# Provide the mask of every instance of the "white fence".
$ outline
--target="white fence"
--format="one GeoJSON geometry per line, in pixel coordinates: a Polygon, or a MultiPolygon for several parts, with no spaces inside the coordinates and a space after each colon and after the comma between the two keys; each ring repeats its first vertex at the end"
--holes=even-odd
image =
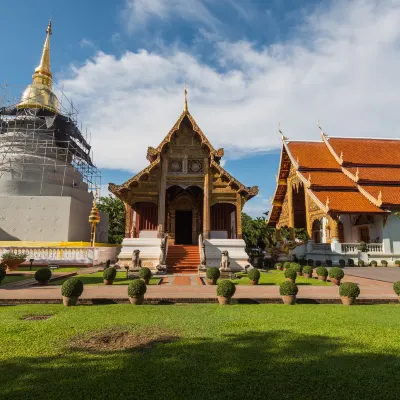
{"type": "MultiPolygon", "coordinates": [[[[360,244],[358,243],[342,243],[341,246],[341,252],[342,254],[353,253],[358,253],[360,244]]],[[[381,243],[369,243],[371,244],[367,244],[367,253],[383,253],[383,244],[381,243]]]]}

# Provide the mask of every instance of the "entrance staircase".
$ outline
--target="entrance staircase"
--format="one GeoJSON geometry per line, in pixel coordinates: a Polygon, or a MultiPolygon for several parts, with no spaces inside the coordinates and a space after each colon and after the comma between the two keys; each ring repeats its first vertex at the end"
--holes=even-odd
{"type": "Polygon", "coordinates": [[[167,259],[166,260],[167,269],[168,273],[173,273],[190,274],[197,273],[200,262],[199,247],[196,245],[174,245],[170,244],[168,247],[167,259]]]}

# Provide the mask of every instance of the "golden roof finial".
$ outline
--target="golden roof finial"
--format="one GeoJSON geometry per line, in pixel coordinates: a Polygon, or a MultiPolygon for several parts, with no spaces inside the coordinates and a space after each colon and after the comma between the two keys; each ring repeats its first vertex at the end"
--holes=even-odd
{"type": "Polygon", "coordinates": [[[329,197],[327,197],[325,206],[327,210],[328,208],[329,210],[329,203],[330,205],[329,197]]]}
{"type": "Polygon", "coordinates": [[[357,167],[355,176],[357,181],[359,180],[359,168],[357,167]]]}
{"type": "Polygon", "coordinates": [[[188,112],[187,96],[186,80],[185,79],[184,88],[184,112],[188,112]]]}
{"type": "Polygon", "coordinates": [[[50,66],[50,37],[52,33],[52,22],[50,18],[46,31],[46,37],[39,65],[36,68],[32,77],[34,81],[25,90],[21,98],[21,102],[17,105],[18,109],[29,108],[44,108],[56,113],[59,113],[59,102],[52,90],[52,74],[50,66]]]}
{"type": "Polygon", "coordinates": [[[281,140],[284,141],[288,140],[288,138],[284,136],[281,126],[281,124],[279,121],[278,126],[278,131],[281,136],[281,140]]]}

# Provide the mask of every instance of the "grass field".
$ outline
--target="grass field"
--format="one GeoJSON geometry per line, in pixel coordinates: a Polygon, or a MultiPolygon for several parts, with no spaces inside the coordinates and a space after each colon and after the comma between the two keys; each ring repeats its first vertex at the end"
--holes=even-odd
{"type": "MultiPolygon", "coordinates": [[[[53,273],[68,272],[73,272],[84,268],[82,267],[60,267],[60,268],[52,270],[53,273]]],[[[18,271],[30,271],[30,267],[28,266],[20,266],[19,268],[18,266],[18,271]]],[[[42,267],[32,267],[32,271],[36,271],[41,268],[44,268],[42,267]]]]}
{"type": "Polygon", "coordinates": [[[400,368],[400,305],[386,305],[345,307],[338,305],[238,305],[224,307],[204,304],[179,306],[146,306],[138,307],[127,305],[82,306],[64,309],[61,305],[40,305],[0,307],[0,374],[2,381],[0,388],[0,399],[36,399],[174,399],[308,399],[396,399],[400,387],[398,372],[400,368]],[[54,315],[49,320],[35,321],[20,320],[26,315],[54,315]]]}
{"type": "MultiPolygon", "coordinates": [[[[103,285],[103,272],[98,272],[94,273],[88,274],[82,274],[75,277],[79,278],[85,285],[103,285]]],[[[117,272],[117,275],[114,281],[113,285],[129,285],[130,280],[126,279],[126,272],[117,272]]],[[[65,279],[58,280],[48,283],[51,285],[61,285],[67,278],[65,279]]],[[[151,278],[149,285],[155,285],[159,282],[159,278],[151,278]]]]}
{"type": "MultiPolygon", "coordinates": [[[[260,281],[259,279],[259,285],[278,285],[284,281],[285,281],[284,272],[275,270],[271,270],[266,273],[261,271],[260,281]]],[[[296,280],[296,285],[308,285],[327,286],[331,286],[330,282],[324,282],[317,279],[309,278],[311,279],[305,278],[302,276],[298,276],[296,280]]],[[[239,273],[240,279],[233,280],[234,283],[240,285],[249,285],[249,279],[247,276],[247,274],[239,273]]]]}
{"type": "Polygon", "coordinates": [[[6,277],[2,280],[1,285],[0,287],[7,284],[15,282],[32,278],[32,276],[28,275],[6,275],[6,277]]]}

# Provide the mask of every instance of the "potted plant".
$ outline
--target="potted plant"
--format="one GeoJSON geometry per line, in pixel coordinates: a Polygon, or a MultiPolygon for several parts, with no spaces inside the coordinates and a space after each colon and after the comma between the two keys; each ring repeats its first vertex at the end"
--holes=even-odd
{"type": "Polygon", "coordinates": [[[220,272],[219,268],[215,267],[209,267],[208,269],[207,267],[206,275],[207,283],[210,285],[216,285],[218,280],[220,276],[220,272]]]}
{"type": "Polygon", "coordinates": [[[368,247],[366,243],[362,241],[359,243],[358,250],[360,252],[368,252],[368,247]]]}
{"type": "Polygon", "coordinates": [[[276,264],[275,265],[277,270],[280,270],[278,271],[282,270],[282,263],[278,263],[276,264]]]}
{"type": "Polygon", "coordinates": [[[385,260],[381,260],[382,267],[387,267],[388,266],[388,262],[385,260]]]}
{"type": "Polygon", "coordinates": [[[291,305],[295,304],[296,300],[296,296],[298,292],[298,288],[296,284],[293,282],[287,281],[280,283],[280,294],[282,298],[284,304],[291,305]]]}
{"type": "Polygon", "coordinates": [[[296,281],[297,275],[296,271],[295,271],[292,269],[288,268],[284,273],[284,275],[286,279],[286,281],[290,281],[294,283],[296,281]]]}
{"type": "Polygon", "coordinates": [[[395,262],[395,266],[398,267],[400,267],[400,260],[396,260],[395,262]]]}
{"type": "Polygon", "coordinates": [[[287,271],[285,270],[290,268],[290,264],[292,263],[288,262],[285,262],[283,265],[283,270],[285,271],[287,271]]]}
{"type": "Polygon", "coordinates": [[[398,296],[399,302],[400,300],[400,281],[396,281],[393,285],[393,289],[396,294],[398,296]]]}
{"type": "Polygon", "coordinates": [[[0,285],[1,283],[4,279],[6,276],[6,269],[4,267],[0,267],[0,285]]]}
{"type": "Polygon", "coordinates": [[[34,277],[37,281],[39,285],[47,285],[52,275],[50,268],[44,267],[46,268],[41,268],[36,271],[34,277]]]}
{"type": "Polygon", "coordinates": [[[365,261],[363,260],[358,260],[358,266],[360,267],[364,267],[365,265],[365,261]]]}
{"type": "Polygon", "coordinates": [[[305,266],[307,265],[307,261],[303,258],[298,261],[300,265],[304,267],[305,266]]]}
{"type": "Polygon", "coordinates": [[[314,264],[314,260],[312,259],[308,259],[307,261],[307,265],[312,266],[313,268],[314,264]]]}
{"type": "Polygon", "coordinates": [[[320,260],[316,260],[315,262],[315,266],[318,267],[322,265],[322,261],[320,260]]]}
{"type": "Polygon", "coordinates": [[[342,304],[347,305],[354,305],[356,301],[356,299],[359,295],[360,294],[360,290],[358,286],[355,283],[351,282],[346,282],[341,284],[339,289],[339,293],[341,297],[342,304]]]}
{"type": "Polygon", "coordinates": [[[339,286],[340,284],[341,279],[344,277],[344,273],[342,269],[338,267],[334,267],[329,270],[329,275],[331,283],[339,286]]]}
{"type": "Polygon", "coordinates": [[[258,285],[258,284],[260,277],[260,271],[256,268],[252,268],[254,269],[250,269],[248,273],[248,277],[251,285],[258,285]]]}
{"type": "Polygon", "coordinates": [[[325,265],[331,267],[333,265],[332,260],[326,260],[325,263],[325,265]]]}
{"type": "Polygon", "coordinates": [[[223,280],[218,283],[217,290],[217,295],[219,303],[219,304],[224,305],[231,304],[231,299],[234,294],[236,290],[236,288],[234,284],[229,280],[223,280]]]}
{"type": "Polygon", "coordinates": [[[303,269],[303,276],[306,278],[312,278],[313,268],[310,266],[304,266],[303,269]]]}
{"type": "Polygon", "coordinates": [[[104,285],[112,285],[117,273],[116,269],[112,267],[107,267],[103,272],[103,279],[104,285]]]}
{"type": "Polygon", "coordinates": [[[27,255],[26,253],[16,254],[15,254],[11,252],[7,252],[2,254],[1,258],[2,260],[2,264],[4,264],[7,268],[7,270],[17,270],[19,265],[26,261],[27,255]]]}
{"type": "Polygon", "coordinates": [[[145,267],[144,267],[140,269],[139,274],[140,279],[143,279],[147,286],[148,283],[149,284],[150,279],[152,276],[152,274],[149,268],[145,267]]]}
{"type": "Polygon", "coordinates": [[[79,297],[83,292],[84,287],[83,286],[83,282],[80,280],[76,278],[69,278],[63,283],[61,291],[63,298],[63,302],[64,306],[75,306],[77,303],[79,297]]]}
{"type": "Polygon", "coordinates": [[[300,264],[296,263],[291,263],[290,266],[290,268],[296,272],[297,276],[301,276],[302,274],[303,267],[300,264]]]}
{"type": "Polygon", "coordinates": [[[346,262],[344,259],[339,259],[339,266],[343,268],[344,266],[345,268],[346,262]]]}
{"type": "Polygon", "coordinates": [[[322,266],[316,268],[316,273],[318,277],[318,280],[325,281],[327,280],[328,272],[327,268],[322,266]]]}
{"type": "Polygon", "coordinates": [[[378,265],[376,260],[372,260],[370,263],[371,267],[377,267],[377,265],[378,265]]]}
{"type": "Polygon", "coordinates": [[[348,261],[348,266],[354,266],[355,264],[353,259],[349,258],[348,261]]]}
{"type": "Polygon", "coordinates": [[[142,279],[135,279],[129,283],[128,288],[128,294],[130,303],[136,305],[142,305],[144,301],[144,295],[147,291],[147,287],[145,281],[142,279]]]}

